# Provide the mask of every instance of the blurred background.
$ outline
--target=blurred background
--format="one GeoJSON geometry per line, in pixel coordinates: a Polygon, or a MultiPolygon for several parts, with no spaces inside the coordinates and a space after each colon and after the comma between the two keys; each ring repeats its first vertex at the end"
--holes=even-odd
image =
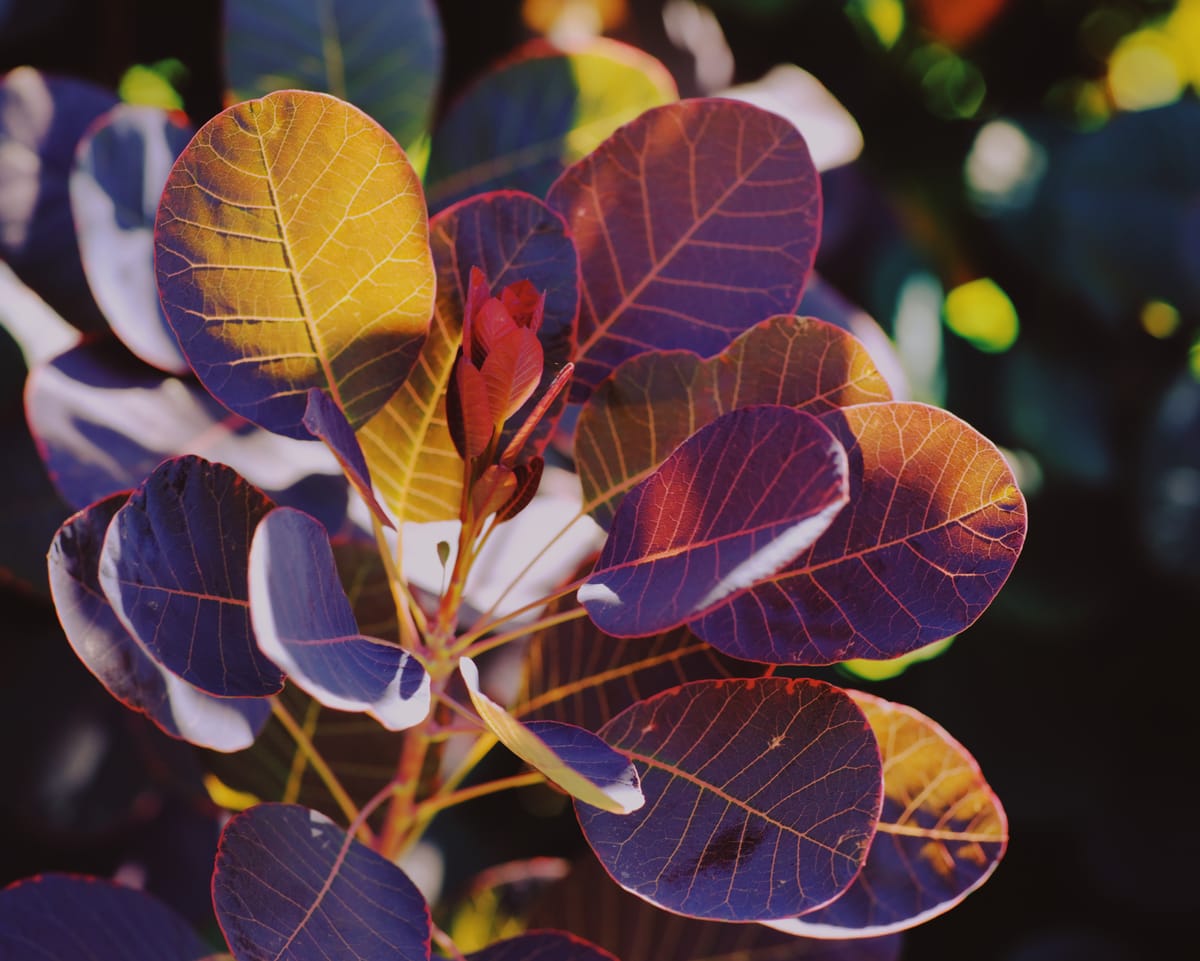
{"type": "MultiPolygon", "coordinates": [[[[764,106],[784,90],[822,168],[826,220],[816,268],[829,290],[869,315],[888,336],[911,397],[948,407],[1006,450],[1018,470],[1029,506],[1029,538],[1015,572],[985,616],[933,659],[842,680],[913,706],[937,720],[973,753],[1008,812],[1012,844],[993,878],[956,909],[907,935],[905,960],[973,957],[982,961],[1119,961],[1176,956],[1200,907],[1200,830],[1195,825],[1197,610],[1200,584],[1200,0],[706,0],[493,0],[440,0],[446,46],[441,108],[498,57],[532,35],[600,32],[644,49],[666,64],[684,97],[753,89],[764,106]]],[[[0,343],[0,442],[6,463],[0,483],[0,785],[0,884],[47,869],[111,874],[132,860],[211,858],[212,824],[201,813],[151,787],[169,779],[172,752],[145,748],[158,737],[96,684],[67,647],[43,588],[45,549],[65,512],[41,468],[21,410],[24,363],[14,344],[0,343]]],[[[0,72],[25,64],[118,89],[152,65],[196,123],[221,110],[220,5],[117,0],[0,0],[0,72]]],[[[194,871],[177,903],[204,902],[208,876],[194,871]]]]}

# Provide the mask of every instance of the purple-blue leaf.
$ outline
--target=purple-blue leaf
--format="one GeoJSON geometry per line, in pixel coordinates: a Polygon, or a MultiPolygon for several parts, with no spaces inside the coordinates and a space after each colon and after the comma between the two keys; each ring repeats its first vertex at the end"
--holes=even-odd
{"type": "Polygon", "coordinates": [[[819,537],[846,503],[848,490],[846,454],[833,434],[811,415],[785,406],[763,405],[738,409],[716,419],[679,446],[655,472],[629,491],[620,504],[593,574],[578,592],[578,598],[601,630],[618,637],[647,635],[672,628],[719,607],[783,567],[819,537]]]}
{"type": "Polygon", "coordinates": [[[364,456],[353,429],[339,406],[325,391],[315,387],[309,389],[303,423],[312,435],[325,443],[343,469],[345,475],[371,511],[383,526],[394,529],[395,525],[374,496],[370,473],[364,456]]]}
{"type": "Polygon", "coordinates": [[[266,699],[220,698],[204,693],[166,670],[146,653],[120,621],[101,589],[97,573],[103,540],[112,518],[128,499],[126,492],[111,496],[70,517],[57,532],[47,554],[51,596],[66,637],[78,657],[114,697],[133,710],[143,713],[167,734],[213,750],[228,752],[250,747],[271,713],[266,699]]]}
{"type": "Polygon", "coordinates": [[[618,961],[613,955],[593,944],[564,931],[550,930],[534,930],[494,943],[483,949],[467,956],[467,961],[618,961]]]}
{"type": "Polygon", "coordinates": [[[204,691],[220,696],[263,696],[279,692],[284,682],[281,673],[258,649],[250,625],[247,571],[251,537],[258,522],[275,506],[268,497],[227,466],[190,455],[164,461],[130,497],[111,522],[100,558],[99,581],[116,614],[149,654],[165,668],[204,691]]]}
{"type": "Polygon", "coordinates": [[[400,961],[429,961],[431,917],[422,895],[400,868],[352,838],[319,813],[295,804],[259,804],[232,818],[223,831],[213,877],[213,905],[235,961],[329,961],[334,958],[400,961]]]}
{"type": "Polygon", "coordinates": [[[365,711],[393,731],[419,724],[427,716],[430,703],[430,680],[421,664],[397,645],[360,633],[349,601],[341,584],[326,529],[310,515],[288,508],[276,508],[260,522],[253,538],[249,558],[249,589],[252,622],[260,650],[295,683],[324,706],[346,711],[365,711]]]}
{"type": "Polygon", "coordinates": [[[97,878],[53,873],[19,881],[0,891],[0,957],[10,961],[199,961],[212,956],[213,950],[182,917],[158,899],[142,891],[97,878]]]}

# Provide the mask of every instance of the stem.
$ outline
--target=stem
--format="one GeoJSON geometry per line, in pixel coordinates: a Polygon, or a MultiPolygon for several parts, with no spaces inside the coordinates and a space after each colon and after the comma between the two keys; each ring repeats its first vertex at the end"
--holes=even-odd
{"type": "Polygon", "coordinates": [[[545,782],[545,777],[541,772],[534,770],[527,772],[464,788],[451,792],[434,796],[419,804],[416,809],[418,821],[426,824],[435,814],[448,807],[496,792],[545,782]]]}
{"type": "MultiPolygon", "coordinates": [[[[273,714],[285,728],[334,799],[343,814],[349,822],[354,823],[360,821],[360,812],[339,781],[315,747],[310,737],[296,721],[276,695],[269,698],[273,714]]],[[[368,844],[373,843],[373,836],[365,821],[358,827],[359,839],[368,844]]]]}
{"type": "MultiPolygon", "coordinates": [[[[293,758],[292,764],[282,800],[286,803],[295,803],[298,799],[308,758],[304,751],[297,751],[293,758]]],[[[303,729],[304,733],[311,743],[311,739],[314,733],[321,706],[314,698],[309,702],[306,708],[303,729]]]]}
{"type": "Polygon", "coordinates": [[[407,651],[417,651],[420,647],[420,639],[423,632],[423,623],[418,623],[417,618],[424,622],[424,616],[408,590],[400,570],[402,544],[398,533],[394,557],[388,542],[383,526],[378,517],[372,512],[372,524],[379,554],[384,565],[397,614],[400,644],[407,651]]]}
{"type": "Polygon", "coordinates": [[[430,742],[427,721],[405,732],[404,742],[396,774],[392,782],[392,796],[378,848],[379,853],[393,862],[405,844],[406,837],[413,825],[415,808],[414,800],[419,786],[425,758],[430,742]]]}
{"type": "Polygon", "coordinates": [[[533,634],[539,631],[586,616],[586,610],[579,606],[534,621],[505,632],[473,640],[478,636],[476,632],[466,635],[467,641],[462,653],[469,657],[475,657],[482,653],[522,637],[533,634]]]}
{"type": "MultiPolygon", "coordinates": [[[[586,581],[587,576],[577,579],[561,587],[554,592],[513,610],[502,616],[490,619],[486,616],[482,617],[475,627],[459,636],[454,651],[465,650],[497,626],[507,623],[528,611],[543,607],[557,599],[575,591],[586,581]]],[[[519,636],[524,633],[529,633],[534,625],[520,627],[513,636],[519,636]]]]}
{"type": "Polygon", "coordinates": [[[448,934],[442,930],[435,924],[431,924],[431,934],[433,939],[438,945],[452,961],[466,961],[465,957],[454,943],[448,934]]]}

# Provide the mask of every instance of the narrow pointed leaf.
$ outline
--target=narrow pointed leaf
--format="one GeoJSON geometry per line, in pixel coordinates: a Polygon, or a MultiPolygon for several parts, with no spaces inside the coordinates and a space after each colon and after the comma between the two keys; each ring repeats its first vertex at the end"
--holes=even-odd
{"type": "Polygon", "coordinates": [[[813,263],[818,242],[821,201],[818,176],[804,140],[789,121],[759,108],[731,100],[698,98],[649,109],[563,173],[548,191],[547,202],[566,217],[580,254],[584,284],[579,330],[578,366],[571,399],[580,402],[610,372],[627,358],[649,350],[685,348],[710,357],[763,318],[796,310],[813,263]]]}
{"type": "MultiPolygon", "coordinates": [[[[462,341],[462,321],[472,267],[482,268],[490,291],[496,293],[518,280],[527,280],[546,295],[545,314],[539,333],[545,360],[544,380],[525,409],[531,408],[559,368],[571,359],[574,348],[574,323],[579,304],[577,255],[561,218],[538,199],[515,191],[478,197],[442,212],[430,222],[431,242],[437,269],[437,302],[433,324],[414,371],[384,408],[357,432],[380,497],[398,522],[457,519],[459,513],[463,467],[448,426],[445,396],[462,341]]],[[[526,460],[544,449],[563,406],[560,402],[546,417],[527,445],[526,460]]],[[[519,425],[523,418],[523,410],[511,420],[519,425]]],[[[507,438],[515,428],[508,427],[502,436],[507,438]]]]}
{"type": "Polygon", "coordinates": [[[429,714],[430,680],[423,667],[399,646],[359,633],[351,606],[341,585],[333,553],[325,528],[310,515],[288,508],[277,508],[263,518],[254,534],[249,559],[249,585],[252,622],[260,650],[295,683],[325,706],[341,710],[367,712],[392,731],[416,725],[429,714]]]}
{"type": "Polygon", "coordinates": [[[247,576],[247,563],[253,530],[275,504],[229,467],[190,455],[165,461],[136,489],[109,525],[100,559],[99,579],[105,595],[122,623],[159,664],[201,690],[220,696],[263,696],[279,692],[284,681],[278,669],[258,651],[250,624],[247,576]]]}
{"type": "Polygon", "coordinates": [[[875,829],[882,798],[882,773],[877,742],[862,712],[844,692],[823,682],[807,679],[760,678],[740,680],[692,682],[631,706],[599,731],[604,740],[633,759],[642,772],[644,808],[621,818],[576,804],[576,812],[587,841],[616,883],[661,908],[690,916],[733,922],[791,917],[826,903],[846,889],[860,869],[875,829]]]}
{"type": "Polygon", "coordinates": [[[361,110],[331,96],[303,91],[283,91],[227,108],[204,125],[175,164],[166,185],[155,226],[156,267],[164,310],[193,369],[208,389],[229,408],[261,426],[293,437],[308,437],[302,422],[309,387],[327,388],[355,429],[382,407],[410,371],[429,325],[434,284],[421,184],[403,152],[387,132],[361,110]]]}
{"type": "Polygon", "coordinates": [[[36,961],[152,961],[198,961],[211,957],[213,950],[180,914],[152,895],[104,879],[51,872],[14,883],[0,891],[0,958],[36,961]]]}
{"type": "Polygon", "coordinates": [[[811,415],[782,406],[760,405],[727,413],[692,436],[623,499],[593,573],[576,595],[598,627],[615,636],[645,635],[673,628],[726,602],[776,572],[820,536],[847,501],[846,456],[837,439],[811,415]]]}
{"type": "Polygon", "coordinates": [[[992,443],[951,413],[916,402],[887,402],[846,408],[823,415],[822,420],[840,440],[850,457],[851,501],[826,534],[791,564],[732,602],[690,624],[695,632],[730,655],[778,663],[826,664],[852,658],[892,658],[962,631],[980,616],[1008,577],[1023,545],[1026,526],[1025,503],[1007,461],[992,443]]]}
{"type": "Polygon", "coordinates": [[[567,878],[547,888],[529,913],[529,924],[534,927],[557,924],[591,941],[624,960],[643,958],[646,945],[671,945],[670,961],[899,961],[903,938],[898,935],[856,940],[818,940],[788,935],[757,924],[735,924],[691,918],[666,912],[619,888],[593,857],[584,857],[573,864],[567,878]]]}
{"type": "Polygon", "coordinates": [[[1004,855],[1008,843],[1007,816],[971,755],[939,725],[911,708],[859,692],[849,692],[869,719],[882,748],[884,768],[884,801],[879,825],[861,874],[847,892],[826,907],[794,919],[767,923],[778,930],[811,937],[839,938],[881,935],[905,930],[948,911],[989,878],[1004,855]]]}
{"type": "Polygon", "coordinates": [[[781,314],[759,323],[742,334],[716,357],[706,360],[688,350],[646,352],[624,363],[596,389],[580,411],[575,437],[575,456],[587,510],[604,528],[610,527],[614,510],[626,492],[658,466],[676,446],[701,427],[730,410],[757,404],[782,404],[817,415],[836,407],[891,399],[890,389],[862,344],[847,332],[818,319],[781,314]]]}
{"type": "Polygon", "coordinates": [[[553,930],[534,930],[494,943],[479,951],[467,955],[467,961],[619,961],[612,954],[568,932],[553,930]]]}
{"type": "Polygon", "coordinates": [[[422,895],[399,867],[352,839],[320,813],[295,805],[261,804],[231,818],[222,834],[212,882],[214,909],[235,961],[315,961],[337,957],[428,961],[430,954],[430,914],[422,895]]]}
{"type": "Polygon", "coordinates": [[[484,723],[504,745],[572,796],[591,807],[617,814],[625,814],[641,807],[644,801],[640,788],[637,770],[627,759],[589,731],[572,725],[551,721],[522,723],[485,695],[480,689],[478,670],[470,658],[460,658],[459,666],[472,702],[484,723]]]}
{"type": "Polygon", "coordinates": [[[153,227],[162,190],[172,166],[196,131],[180,116],[158,108],[121,103],[113,107],[94,122],[80,142],[69,180],[70,199],[84,271],[93,294],[114,332],[135,355],[155,368],[178,374],[191,372],[162,310],[154,267],[153,227]]]}
{"type": "Polygon", "coordinates": [[[303,423],[310,433],[324,442],[341,466],[345,475],[369,509],[383,526],[395,529],[394,524],[380,505],[375,497],[368,467],[357,439],[343,413],[326,393],[318,388],[310,388],[303,423]]]}
{"type": "Polygon", "coordinates": [[[540,39],[528,42],[500,64],[485,72],[450,105],[435,131],[427,179],[431,210],[439,210],[474,194],[497,189],[518,189],[541,197],[566,167],[582,158],[621,125],[648,109],[678,99],[674,80],[658,60],[632,46],[601,37],[573,50],[561,50],[540,39]]]}
{"type": "Polygon", "coordinates": [[[376,119],[411,153],[428,135],[428,126],[442,69],[443,38],[437,7],[431,0],[407,0],[401,3],[379,3],[373,0],[228,0],[224,3],[223,40],[227,80],[232,101],[246,100],[286,88],[321,91],[351,102],[376,119]]]}
{"type": "Polygon", "coordinates": [[[98,568],[104,537],[112,519],[128,498],[127,492],[111,496],[70,517],[58,530],[48,552],[49,585],[54,604],[68,642],[82,662],[113,696],[131,709],[143,713],[168,735],[221,752],[239,751],[251,746],[271,712],[267,700],[248,698],[217,698],[201,691],[172,674],[148,655],[123,625],[101,590],[98,568]]]}
{"type": "Polygon", "coordinates": [[[73,326],[90,331],[104,330],[107,325],[88,287],[81,261],[69,198],[69,176],[77,144],[90,124],[118,101],[112,91],[86,81],[44,73],[24,65],[0,77],[0,184],[0,257],[34,291],[73,326]]]}
{"type": "Polygon", "coordinates": [[[54,484],[69,503],[80,509],[107,495],[135,487],[166,458],[190,453],[232,467],[279,502],[300,506],[288,490],[307,478],[313,478],[325,508],[321,517],[335,527],[344,516],[345,482],[337,472],[337,463],[319,443],[286,438],[259,428],[220,405],[194,379],[169,376],[136,360],[113,338],[89,340],[30,370],[25,393],[26,414],[54,484]]]}

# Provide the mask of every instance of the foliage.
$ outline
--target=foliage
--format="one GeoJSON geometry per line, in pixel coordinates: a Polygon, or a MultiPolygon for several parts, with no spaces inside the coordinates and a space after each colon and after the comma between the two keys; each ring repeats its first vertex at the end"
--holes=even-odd
{"type": "MultiPolygon", "coordinates": [[[[764,959],[783,943],[812,958],[894,958],[900,933],[952,908],[989,877],[1007,850],[1006,814],[966,748],[919,711],[812,676],[812,667],[905,656],[970,628],[1001,590],[1024,544],[1025,502],[1006,457],[976,429],[939,407],[896,397],[891,380],[843,313],[800,314],[819,246],[823,195],[806,140],[788,119],[739,99],[677,96],[660,64],[609,41],[580,51],[534,44],[497,66],[430,130],[441,52],[435,9],[413,2],[393,21],[365,23],[366,4],[334,4],[338,24],[272,19],[275,3],[229,3],[230,106],[199,124],[25,67],[4,78],[5,138],[28,155],[32,209],[4,208],[6,257],[15,274],[80,332],[64,350],[29,338],[28,419],[58,494],[73,510],[49,543],[48,588],[71,648],[114,697],[194,752],[226,817],[212,876],[213,948],[238,958],[405,957],[604,959],[611,949],[526,914],[512,937],[456,943],[455,922],[470,906],[416,886],[405,871],[436,817],[477,798],[542,783],[571,797],[583,843],[611,880],[689,944],[728,940],[764,959]],[[564,486],[576,494],[569,516],[551,523],[545,505],[564,486]],[[280,74],[293,46],[329,69],[280,74]],[[498,743],[521,763],[515,773],[486,773],[498,743]]],[[[123,953],[122,928],[150,929],[156,957],[204,957],[196,933],[155,899],[98,881],[51,873],[0,892],[0,948],[33,942],[64,958],[63,912],[88,918],[87,936],[105,958],[123,953]]]]}

